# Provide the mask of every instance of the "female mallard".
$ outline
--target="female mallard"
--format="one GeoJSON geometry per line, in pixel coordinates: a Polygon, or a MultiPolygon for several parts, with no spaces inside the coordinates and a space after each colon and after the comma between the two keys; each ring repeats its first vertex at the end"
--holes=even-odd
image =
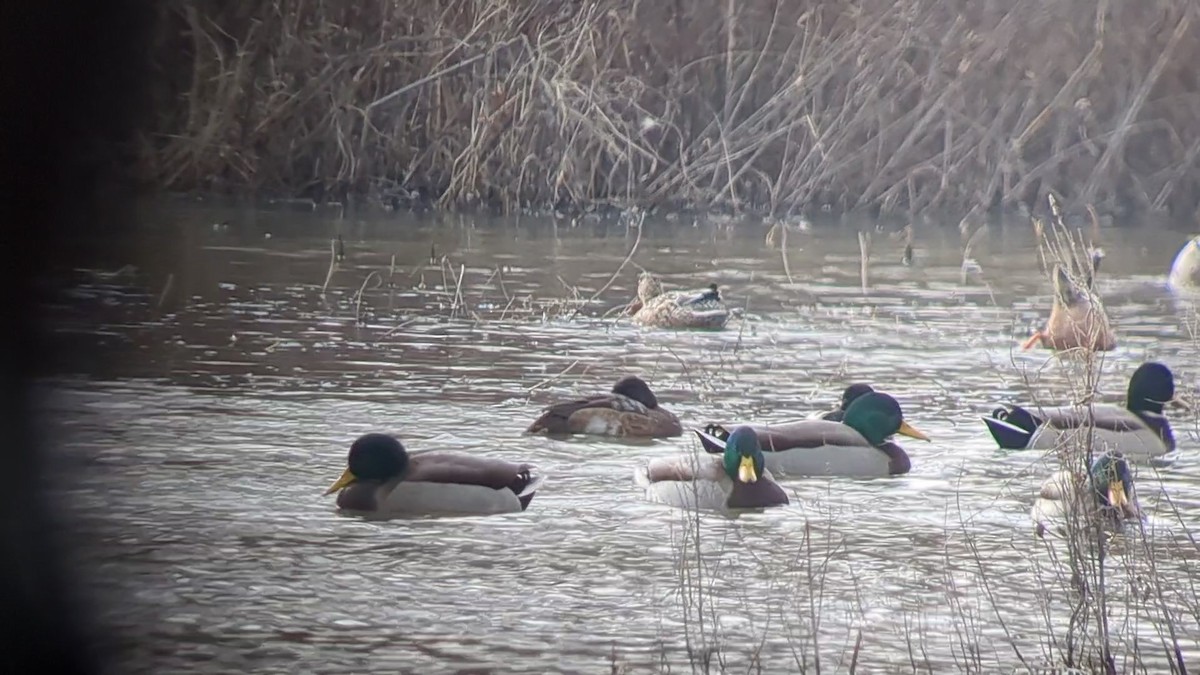
{"type": "Polygon", "coordinates": [[[1043,347],[1055,350],[1064,350],[1081,348],[1093,351],[1110,351],[1116,347],[1115,336],[1105,312],[1097,296],[1089,289],[1073,282],[1062,265],[1056,265],[1054,269],[1054,295],[1050,316],[1044,329],[1036,331],[1022,345],[1023,350],[1031,348],[1040,341],[1043,347]]]}
{"type": "Polygon", "coordinates": [[[756,433],[747,426],[734,428],[724,445],[721,459],[704,455],[654,459],[645,466],[635,470],[635,483],[646,489],[647,499],[680,508],[716,510],[739,509],[754,509],[785,505],[789,503],[788,497],[764,466],[764,457],[756,433]]]}
{"type": "Polygon", "coordinates": [[[710,284],[706,289],[664,292],[660,282],[647,271],[639,275],[638,296],[640,307],[633,315],[634,322],[644,326],[652,326],[670,328],[700,328],[719,329],[725,326],[731,313],[724,303],[717,284],[710,284]]]}
{"type": "Polygon", "coordinates": [[[837,409],[817,412],[810,416],[809,419],[819,419],[838,422],[842,421],[846,410],[853,401],[865,394],[874,392],[873,388],[869,385],[864,383],[856,383],[848,386],[843,390],[840,405],[837,409]]]}
{"type": "MultiPolygon", "coordinates": [[[[928,441],[928,436],[908,424],[897,401],[889,395],[878,392],[870,392],[857,397],[848,407],[841,422],[822,420],[804,420],[774,425],[753,427],[763,445],[767,468],[775,474],[795,476],[883,476],[905,474],[911,469],[911,462],[903,449],[887,439],[895,434],[928,441]]],[[[707,452],[722,453],[728,441],[725,428],[711,423],[703,431],[695,430],[707,452]]]]}
{"type": "Polygon", "coordinates": [[[1168,279],[1169,285],[1178,290],[1193,290],[1200,289],[1200,234],[1184,244],[1177,254],[1172,265],[1168,279]]]}
{"type": "Polygon", "coordinates": [[[324,494],[338,493],[336,506],[345,511],[376,515],[483,515],[524,511],[545,478],[535,474],[536,467],[496,459],[449,452],[423,452],[410,455],[399,441],[389,434],[371,433],[358,438],[349,449],[348,466],[341,476],[324,494]]]}
{"type": "Polygon", "coordinates": [[[576,433],[615,436],[656,438],[682,435],[681,424],[675,415],[659,406],[657,398],[643,380],[635,376],[627,376],[617,382],[610,393],[553,405],[545,409],[542,415],[527,429],[527,433],[545,432],[554,436],[576,433]]]}
{"type": "MultiPolygon", "coordinates": [[[[1131,471],[1127,461],[1120,453],[1106,453],[1101,454],[1092,462],[1085,488],[1084,480],[1073,471],[1066,469],[1056,472],[1043,482],[1031,511],[1031,517],[1037,527],[1037,533],[1041,536],[1048,530],[1061,531],[1074,505],[1098,509],[1099,515],[1110,524],[1116,524],[1129,519],[1139,519],[1141,514],[1136,495],[1131,471]]],[[[1083,514],[1079,511],[1074,511],[1078,516],[1083,514]]]]}
{"type": "MultiPolygon", "coordinates": [[[[1147,362],[1138,367],[1130,377],[1125,406],[1099,404],[1091,406],[1094,444],[1102,450],[1115,450],[1136,461],[1158,457],[1174,451],[1175,443],[1171,427],[1164,413],[1164,404],[1171,403],[1186,407],[1176,399],[1173,374],[1167,366],[1156,362],[1147,362]]],[[[1001,449],[1051,449],[1061,442],[1062,437],[1088,426],[1088,408],[1081,406],[1066,406],[1032,409],[1012,404],[1007,404],[982,419],[1001,449]]]]}

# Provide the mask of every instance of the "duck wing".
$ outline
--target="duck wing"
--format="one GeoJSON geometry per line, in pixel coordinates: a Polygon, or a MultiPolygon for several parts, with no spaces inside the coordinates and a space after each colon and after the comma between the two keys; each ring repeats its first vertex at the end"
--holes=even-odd
{"type": "Polygon", "coordinates": [[[802,420],[780,424],[755,427],[763,452],[776,452],[794,449],[807,449],[832,446],[847,447],[870,447],[870,443],[856,430],[840,422],[825,420],[802,420]]]}
{"type": "Polygon", "coordinates": [[[577,413],[586,409],[603,409],[647,415],[648,409],[640,402],[620,394],[609,393],[556,404],[547,407],[539,418],[532,423],[526,432],[531,433],[545,432],[551,434],[563,434],[572,433],[570,418],[577,413]]]}
{"type": "Polygon", "coordinates": [[[693,430],[699,438],[705,451],[711,454],[723,453],[725,445],[724,440],[733,426],[748,426],[755,431],[764,452],[775,452],[799,448],[813,448],[827,446],[856,447],[870,446],[869,442],[854,429],[842,423],[823,419],[805,419],[795,421],[769,425],[731,425],[709,424],[702,430],[693,430]]]}
{"type": "Polygon", "coordinates": [[[681,291],[675,292],[673,297],[676,304],[680,306],[689,306],[699,308],[706,306],[716,307],[721,305],[721,300],[719,289],[708,288],[701,290],[681,291]]]}
{"type": "Polygon", "coordinates": [[[649,483],[668,482],[685,482],[699,480],[718,481],[724,474],[719,460],[705,457],[695,457],[688,455],[659,458],[652,459],[645,468],[645,477],[649,483]]]}
{"type": "Polygon", "coordinates": [[[497,490],[507,489],[519,496],[527,492],[530,486],[539,486],[542,478],[534,475],[536,467],[525,463],[516,463],[494,458],[447,452],[430,452],[411,455],[408,469],[404,477],[404,481],[481,486],[497,490]]]}
{"type": "Polygon", "coordinates": [[[1077,429],[1091,425],[1098,429],[1116,432],[1136,431],[1145,428],[1146,424],[1142,418],[1126,408],[1114,405],[1093,405],[1090,417],[1087,408],[1074,406],[1064,406],[1039,409],[1028,413],[1039,423],[1045,423],[1062,430],[1077,429]]]}

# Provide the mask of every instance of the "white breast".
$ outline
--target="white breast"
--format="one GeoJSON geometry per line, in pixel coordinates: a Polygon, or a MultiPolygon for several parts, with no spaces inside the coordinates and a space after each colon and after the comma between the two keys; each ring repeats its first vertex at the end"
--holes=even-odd
{"type": "Polygon", "coordinates": [[[485,515],[522,511],[520,502],[511,490],[497,490],[483,486],[401,481],[387,495],[380,495],[378,515],[485,515]]]}

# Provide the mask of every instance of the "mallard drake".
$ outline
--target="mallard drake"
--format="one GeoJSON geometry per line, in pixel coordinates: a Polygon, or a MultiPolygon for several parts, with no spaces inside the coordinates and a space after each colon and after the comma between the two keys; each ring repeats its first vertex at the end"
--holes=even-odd
{"type": "Polygon", "coordinates": [[[552,435],[561,435],[577,433],[613,436],[655,438],[682,435],[682,426],[675,415],[660,406],[656,397],[645,381],[635,376],[626,376],[617,381],[610,392],[583,399],[555,404],[547,407],[539,418],[527,428],[527,433],[546,433],[552,435]]]}
{"type": "Polygon", "coordinates": [[[853,401],[865,394],[874,392],[873,388],[869,385],[864,383],[856,383],[846,387],[843,391],[839,407],[833,410],[819,411],[811,415],[808,419],[820,419],[839,422],[843,420],[845,411],[853,401]]]}
{"type": "Polygon", "coordinates": [[[730,433],[720,458],[705,455],[658,458],[635,470],[635,483],[645,489],[649,500],[681,508],[697,508],[710,510],[753,509],[787,505],[790,499],[764,466],[764,456],[755,431],[745,426],[736,428],[730,433]]]}
{"type": "MultiPolygon", "coordinates": [[[[911,469],[911,463],[903,448],[886,439],[896,434],[929,441],[929,437],[905,422],[899,403],[889,395],[873,391],[859,396],[847,407],[842,422],[823,420],[805,420],[765,426],[753,426],[763,447],[767,468],[775,474],[793,476],[883,476],[905,474],[911,469]]],[[[722,453],[729,437],[722,425],[710,424],[703,431],[695,430],[707,452],[722,453]]]]}
{"type": "Polygon", "coordinates": [[[1073,282],[1062,265],[1054,265],[1054,287],[1053,304],[1049,318],[1044,329],[1036,331],[1021,346],[1022,350],[1029,349],[1039,342],[1046,348],[1060,350],[1081,348],[1093,351],[1110,351],[1116,347],[1116,339],[1107,316],[1097,296],[1091,290],[1073,282]]]}
{"type": "MultiPolygon", "coordinates": [[[[1174,451],[1175,442],[1171,427],[1164,413],[1164,405],[1170,403],[1187,407],[1175,398],[1174,375],[1166,365],[1156,362],[1147,362],[1138,367],[1130,377],[1125,405],[1098,404],[1091,407],[1094,426],[1093,441],[1101,450],[1116,450],[1135,460],[1155,458],[1174,451]]],[[[1001,449],[1053,449],[1065,434],[1072,433],[1086,426],[1088,419],[1086,407],[1066,406],[1032,409],[1013,404],[1005,404],[983,420],[1001,449]]]]}
{"type": "Polygon", "coordinates": [[[1184,244],[1178,252],[1173,262],[1168,278],[1169,285],[1179,290],[1193,290],[1200,289],[1200,234],[1184,244]]]}
{"type": "Polygon", "coordinates": [[[664,291],[659,281],[647,271],[639,275],[638,300],[640,306],[633,315],[633,321],[639,325],[672,328],[701,328],[716,329],[725,327],[731,314],[723,301],[718,285],[714,283],[700,290],[664,291]]]}
{"type": "Polygon", "coordinates": [[[1133,478],[1126,458],[1119,453],[1105,452],[1095,458],[1091,466],[1085,486],[1085,480],[1069,469],[1057,471],[1044,481],[1031,510],[1031,517],[1035,524],[1039,535],[1044,535],[1047,530],[1061,531],[1071,511],[1072,504],[1095,508],[1108,524],[1116,524],[1125,520],[1140,519],[1141,513],[1135,492],[1133,478]]]}
{"type": "Polygon", "coordinates": [[[350,447],[347,467],[339,479],[328,488],[326,495],[337,492],[337,506],[343,511],[382,516],[419,515],[483,515],[524,511],[545,479],[530,465],[452,452],[426,452],[409,454],[398,439],[388,434],[370,433],[359,437],[350,447]]]}

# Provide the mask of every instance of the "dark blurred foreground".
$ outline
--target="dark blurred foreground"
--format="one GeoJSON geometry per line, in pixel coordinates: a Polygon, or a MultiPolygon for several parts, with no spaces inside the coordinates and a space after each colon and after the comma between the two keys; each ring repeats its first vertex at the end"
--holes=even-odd
{"type": "Polygon", "coordinates": [[[8,318],[3,331],[2,415],[8,441],[0,454],[3,504],[3,539],[0,558],[0,596],[3,600],[3,643],[0,647],[0,669],[6,672],[100,673],[103,638],[89,630],[95,610],[76,592],[83,565],[72,557],[72,545],[63,534],[68,510],[48,499],[47,425],[33,418],[32,381],[55,357],[41,336],[46,330],[39,308],[53,290],[56,273],[90,257],[96,237],[110,237],[129,223],[129,199],[102,179],[125,160],[114,149],[140,120],[146,20],[141,3],[119,2],[76,6],[53,3],[4,3],[0,15],[8,33],[1,42],[4,68],[0,157],[4,163],[3,221],[7,227],[4,294],[8,318]]]}

